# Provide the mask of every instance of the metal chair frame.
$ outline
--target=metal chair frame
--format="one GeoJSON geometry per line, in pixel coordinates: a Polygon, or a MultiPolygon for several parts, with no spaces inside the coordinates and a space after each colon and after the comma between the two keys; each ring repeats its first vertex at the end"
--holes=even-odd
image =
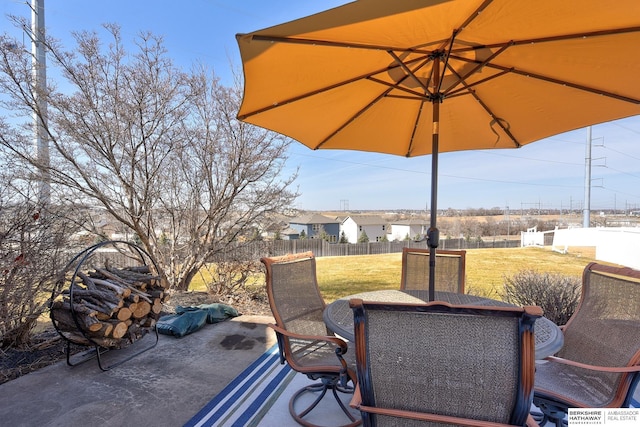
{"type": "Polygon", "coordinates": [[[266,288],[275,323],[269,325],[276,333],[281,363],[288,363],[292,369],[320,382],[299,389],[289,401],[289,412],[296,422],[306,427],[316,427],[305,419],[330,391],[347,420],[343,427],[354,427],[361,424],[361,420],[353,415],[342,401],[338,393],[352,394],[356,380],[355,371],[350,368],[344,356],[348,348],[347,343],[330,332],[322,319],[322,314],[325,304],[317,285],[315,257],[312,252],[276,257],[267,257],[260,259],[266,269],[266,288]],[[304,395],[309,393],[317,395],[312,403],[302,410],[296,409],[296,402],[304,395]],[[304,290],[305,295],[299,295],[310,307],[304,307],[291,294],[304,290]],[[305,359],[312,359],[310,363],[305,363],[305,359]],[[283,288],[281,293],[279,287],[283,288]]]}
{"type": "Polygon", "coordinates": [[[562,328],[565,340],[564,346],[556,355],[547,358],[547,363],[537,366],[534,394],[534,403],[543,413],[536,416],[541,424],[551,421],[558,427],[566,425],[565,417],[569,408],[608,407],[628,407],[636,386],[640,383],[640,271],[625,267],[610,266],[597,263],[589,263],[584,270],[581,300],[575,312],[562,328]]]}

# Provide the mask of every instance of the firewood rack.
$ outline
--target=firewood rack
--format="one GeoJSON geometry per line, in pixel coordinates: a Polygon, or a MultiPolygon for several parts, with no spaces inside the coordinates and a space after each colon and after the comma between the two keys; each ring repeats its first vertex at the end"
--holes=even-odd
{"type": "MultiPolygon", "coordinates": [[[[108,240],[93,245],[76,254],[67,264],[58,277],[49,304],[51,320],[57,332],[66,342],[66,361],[69,366],[75,366],[95,358],[101,371],[107,371],[155,347],[160,339],[155,323],[160,316],[157,299],[152,312],[144,319],[145,325],[140,326],[136,324],[135,333],[128,330],[119,340],[99,339],[88,330],[85,322],[87,315],[83,306],[74,302],[90,300],[93,307],[94,298],[84,296],[89,292],[82,284],[97,281],[103,279],[91,279],[90,268],[105,272],[114,271],[114,256],[118,258],[118,264],[127,264],[121,271],[132,271],[131,275],[146,271],[153,282],[162,283],[157,276],[160,270],[150,254],[137,245],[130,242],[115,240],[108,240]],[[110,351],[126,349],[151,331],[155,333],[155,340],[148,345],[107,366],[103,364],[102,355],[110,351]],[[76,354],[72,359],[71,350],[71,344],[93,348],[76,354]],[[66,312],[56,309],[62,306],[69,308],[66,312]]],[[[116,319],[106,319],[104,313],[100,313],[103,323],[93,319],[94,325],[101,324],[109,326],[109,322],[116,322],[116,319]]],[[[111,288],[126,287],[126,283],[115,278],[116,282],[111,288]]],[[[137,297],[149,300],[148,295],[134,288],[137,297]]],[[[165,293],[155,288],[154,294],[159,297],[161,305],[165,293]]],[[[89,318],[96,313],[92,312],[89,318]]]]}

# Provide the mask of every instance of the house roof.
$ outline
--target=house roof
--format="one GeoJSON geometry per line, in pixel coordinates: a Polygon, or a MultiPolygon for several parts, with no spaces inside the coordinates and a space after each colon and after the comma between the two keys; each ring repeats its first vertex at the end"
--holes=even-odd
{"type": "Polygon", "coordinates": [[[264,231],[271,232],[281,231],[289,225],[287,223],[279,222],[273,222],[264,228],[264,231]]]}
{"type": "Polygon", "coordinates": [[[291,228],[287,228],[283,230],[282,229],[281,234],[284,235],[291,236],[295,236],[299,235],[299,231],[291,228]]]}
{"type": "Polygon", "coordinates": [[[311,214],[307,215],[294,218],[289,221],[290,224],[337,224],[340,222],[335,218],[333,218],[318,214],[311,214]]]}
{"type": "Polygon", "coordinates": [[[410,225],[408,226],[415,225],[427,225],[430,223],[429,222],[425,220],[408,219],[406,220],[401,220],[395,221],[390,224],[395,225],[410,225]]]}
{"type": "Polygon", "coordinates": [[[344,217],[343,224],[349,217],[358,225],[386,225],[387,221],[383,218],[379,216],[365,215],[356,215],[352,216],[344,217]]]}

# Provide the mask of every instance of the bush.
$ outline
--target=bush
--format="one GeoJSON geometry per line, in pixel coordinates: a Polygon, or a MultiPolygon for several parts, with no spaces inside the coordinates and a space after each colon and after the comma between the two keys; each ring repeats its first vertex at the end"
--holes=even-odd
{"type": "Polygon", "coordinates": [[[239,260],[226,260],[224,261],[219,261],[205,265],[202,270],[206,272],[209,278],[205,283],[209,292],[215,295],[223,296],[224,295],[232,295],[246,288],[247,283],[252,283],[252,278],[262,272],[261,264],[254,260],[243,261],[239,260]]]}
{"type": "Polygon", "coordinates": [[[531,270],[525,270],[517,273],[512,277],[505,277],[502,299],[506,302],[522,306],[527,305],[538,305],[543,309],[545,317],[559,325],[564,325],[575,311],[580,298],[581,288],[581,278],[548,273],[541,273],[531,270]]]}
{"type": "Polygon", "coordinates": [[[467,294],[476,296],[484,298],[495,299],[499,300],[503,298],[501,294],[494,288],[490,288],[479,286],[475,286],[472,284],[465,284],[465,293],[467,294]]]}
{"type": "Polygon", "coordinates": [[[50,210],[43,214],[26,203],[0,207],[0,221],[4,226],[0,234],[0,348],[22,347],[29,346],[33,329],[37,324],[38,318],[48,310],[47,298],[51,296],[55,283],[56,274],[64,265],[70,256],[64,251],[70,247],[68,238],[75,230],[72,222],[50,210]]]}

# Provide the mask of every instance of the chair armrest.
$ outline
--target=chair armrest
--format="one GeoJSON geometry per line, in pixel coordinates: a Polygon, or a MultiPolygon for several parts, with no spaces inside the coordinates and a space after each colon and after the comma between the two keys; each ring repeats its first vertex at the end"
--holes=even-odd
{"type": "Polygon", "coordinates": [[[531,414],[529,414],[526,421],[526,426],[529,427],[540,427],[531,414]]]}
{"type": "Polygon", "coordinates": [[[271,323],[267,325],[277,332],[281,334],[290,338],[313,341],[324,341],[329,342],[334,344],[342,349],[341,354],[347,353],[348,346],[347,342],[341,339],[334,336],[329,336],[309,335],[299,334],[291,332],[278,326],[271,323]]]}
{"type": "Polygon", "coordinates": [[[596,371],[617,373],[621,373],[640,372],[640,365],[629,366],[619,367],[615,367],[592,365],[586,364],[555,356],[550,356],[544,359],[546,360],[564,364],[590,370],[596,371]]]}
{"type": "Polygon", "coordinates": [[[513,427],[512,425],[487,421],[476,420],[465,418],[428,413],[410,411],[388,408],[376,407],[372,407],[359,404],[355,408],[368,413],[416,420],[467,426],[476,427],[513,427]]]}
{"type": "Polygon", "coordinates": [[[274,329],[278,338],[278,343],[280,350],[280,354],[281,364],[286,359],[288,360],[281,342],[283,336],[290,338],[306,341],[311,343],[320,341],[335,345],[335,354],[341,366],[340,375],[340,382],[344,387],[350,379],[354,384],[357,382],[356,375],[349,367],[347,362],[343,356],[348,351],[348,344],[343,340],[334,336],[310,335],[294,333],[271,323],[267,325],[273,329],[274,329]]]}
{"type": "MultiPolygon", "coordinates": [[[[364,406],[363,407],[360,386],[358,382],[354,389],[353,396],[350,402],[350,407],[366,412],[382,415],[394,416],[404,418],[447,423],[454,424],[463,424],[468,426],[487,427],[513,427],[511,425],[486,421],[474,420],[463,418],[425,413],[421,413],[410,411],[364,406]]],[[[526,423],[526,427],[539,427],[539,425],[529,413],[526,423]]]]}
{"type": "Polygon", "coordinates": [[[360,387],[358,382],[355,386],[352,398],[351,399],[349,404],[350,406],[351,407],[355,409],[359,409],[362,402],[361,392],[360,387]]]}

